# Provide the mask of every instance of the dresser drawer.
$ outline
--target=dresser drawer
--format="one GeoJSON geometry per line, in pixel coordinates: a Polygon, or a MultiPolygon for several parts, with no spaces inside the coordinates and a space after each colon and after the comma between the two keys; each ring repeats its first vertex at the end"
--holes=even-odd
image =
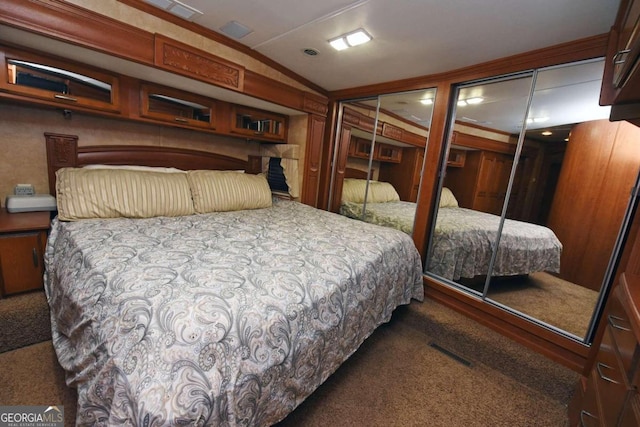
{"type": "Polygon", "coordinates": [[[640,400],[636,392],[628,400],[620,416],[620,420],[618,426],[623,427],[635,427],[640,426],[640,400]]]}
{"type": "Polygon", "coordinates": [[[606,317],[608,328],[611,332],[614,343],[628,381],[633,382],[633,377],[632,367],[634,362],[638,357],[640,348],[638,345],[637,340],[631,328],[631,324],[628,316],[621,304],[618,298],[612,298],[609,305],[608,313],[606,317]]]}
{"type": "Polygon", "coordinates": [[[599,401],[596,376],[593,374],[587,379],[587,383],[585,392],[580,409],[578,423],[577,425],[581,427],[598,427],[602,425],[600,420],[601,418],[601,413],[598,402],[599,401]]]}
{"type": "Polygon", "coordinates": [[[606,408],[606,412],[602,416],[605,425],[610,426],[615,426],[619,415],[630,392],[628,382],[626,375],[623,371],[615,350],[611,327],[607,326],[605,330],[599,351],[597,355],[594,368],[592,374],[597,385],[598,394],[600,401],[601,407],[606,408]]]}

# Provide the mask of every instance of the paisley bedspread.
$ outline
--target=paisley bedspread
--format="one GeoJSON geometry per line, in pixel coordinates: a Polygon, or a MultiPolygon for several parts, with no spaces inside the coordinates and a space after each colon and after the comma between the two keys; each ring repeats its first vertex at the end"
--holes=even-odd
{"type": "MultiPolygon", "coordinates": [[[[463,208],[447,207],[438,210],[435,228],[432,240],[427,271],[439,276],[453,280],[457,280],[461,277],[471,278],[477,275],[487,275],[492,253],[492,244],[496,241],[500,217],[495,215],[463,208]]],[[[506,219],[503,227],[493,271],[494,276],[522,275],[540,271],[559,272],[562,244],[550,228],[534,224],[506,219]]]]}
{"type": "Polygon", "coordinates": [[[78,388],[78,425],[235,425],[268,426],[284,418],[338,368],[382,322],[387,322],[396,306],[423,298],[421,260],[412,240],[404,233],[353,220],[291,201],[275,201],[273,208],[167,218],[88,220],[70,222],[54,220],[46,251],[45,287],[51,310],[53,342],[60,363],[67,373],[67,384],[78,388]]]}
{"type": "MultiPolygon", "coordinates": [[[[380,225],[397,229],[411,235],[413,230],[415,215],[416,203],[404,201],[391,201],[380,203],[366,203],[364,221],[380,225]]],[[[351,218],[362,219],[363,204],[351,202],[343,202],[340,209],[340,213],[351,218]]]]}

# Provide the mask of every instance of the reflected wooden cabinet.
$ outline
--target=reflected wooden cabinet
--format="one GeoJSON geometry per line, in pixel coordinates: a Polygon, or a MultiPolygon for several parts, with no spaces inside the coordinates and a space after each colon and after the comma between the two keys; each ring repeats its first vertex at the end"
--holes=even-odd
{"type": "Polygon", "coordinates": [[[464,167],[465,163],[466,155],[466,151],[460,149],[450,148],[447,160],[447,167],[464,167]]]}
{"type": "Polygon", "coordinates": [[[215,129],[216,125],[215,114],[215,103],[212,99],[170,88],[148,83],[141,83],[140,88],[141,101],[140,104],[141,110],[140,115],[144,117],[186,127],[210,129],[215,129]]]}
{"type": "Polygon", "coordinates": [[[421,177],[422,168],[424,160],[424,150],[419,148],[403,148],[403,152],[400,163],[381,163],[380,167],[379,176],[380,181],[390,182],[396,190],[401,200],[405,201],[416,202],[417,200],[421,177]]]}
{"type": "Polygon", "coordinates": [[[119,80],[117,76],[86,66],[45,56],[2,47],[0,53],[3,65],[0,71],[0,91],[26,99],[35,99],[50,105],[86,108],[108,112],[120,112],[119,91],[119,80]]]}
{"type": "Polygon", "coordinates": [[[457,199],[460,206],[471,209],[499,215],[501,214],[513,162],[513,157],[507,154],[481,150],[471,150],[466,152],[464,167],[448,169],[443,186],[450,188],[457,199]]]}
{"type": "Polygon", "coordinates": [[[401,147],[383,143],[377,143],[375,147],[374,160],[385,162],[400,163],[402,159],[403,148],[401,147]]]}
{"type": "MultiPolygon", "coordinates": [[[[400,163],[402,159],[403,148],[401,147],[383,143],[376,143],[374,148],[373,159],[375,161],[396,163],[400,163]]],[[[371,153],[371,140],[357,137],[352,137],[349,147],[349,156],[368,160],[371,153]]]]}
{"type": "Polygon", "coordinates": [[[371,151],[371,141],[367,139],[355,137],[352,137],[349,145],[349,149],[348,153],[350,157],[354,157],[364,159],[369,159],[371,151]]]}
{"type": "Polygon", "coordinates": [[[286,138],[287,120],[286,116],[247,107],[237,106],[232,106],[230,118],[231,120],[231,132],[237,134],[245,135],[251,139],[266,140],[277,142],[285,142],[286,138]]]}

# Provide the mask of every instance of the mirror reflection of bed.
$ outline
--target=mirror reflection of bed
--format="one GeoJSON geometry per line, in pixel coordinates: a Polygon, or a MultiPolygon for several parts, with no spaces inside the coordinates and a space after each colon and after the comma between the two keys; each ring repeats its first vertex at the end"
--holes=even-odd
{"type": "Polygon", "coordinates": [[[594,290],[575,285],[558,277],[560,270],[561,256],[563,245],[552,230],[545,226],[507,218],[500,231],[500,215],[461,207],[449,187],[443,187],[429,257],[428,271],[458,283],[475,292],[499,303],[578,336],[584,335],[587,326],[598,295],[594,290]],[[493,242],[497,241],[497,235],[501,230],[497,254],[493,260],[493,242]],[[554,304],[562,305],[558,310],[549,308],[554,304]],[[492,270],[492,276],[487,283],[487,272],[492,270]]]}
{"type": "Polygon", "coordinates": [[[578,339],[589,341],[593,329],[592,318],[615,256],[616,236],[624,227],[624,218],[631,205],[629,192],[621,189],[634,188],[640,168],[640,153],[634,144],[640,136],[640,132],[626,123],[612,123],[607,120],[610,111],[597,103],[603,60],[591,60],[486,81],[461,84],[457,88],[458,103],[451,116],[451,128],[443,161],[439,204],[431,233],[425,273],[446,282],[456,288],[578,339]],[[475,97],[476,104],[462,102],[475,97]]]}
{"type": "Polygon", "coordinates": [[[369,175],[371,179],[367,180],[367,171],[347,167],[343,186],[340,213],[351,218],[357,219],[383,226],[397,229],[411,235],[413,231],[415,217],[416,203],[410,201],[402,200],[392,183],[375,180],[375,170],[369,175]]]}

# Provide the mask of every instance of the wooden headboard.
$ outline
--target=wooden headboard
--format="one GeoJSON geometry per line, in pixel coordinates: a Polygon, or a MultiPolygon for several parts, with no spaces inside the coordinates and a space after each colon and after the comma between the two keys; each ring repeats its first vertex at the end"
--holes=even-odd
{"type": "Polygon", "coordinates": [[[62,167],[80,167],[92,164],[121,165],[133,165],[163,167],[172,167],[187,170],[201,169],[218,170],[244,170],[248,173],[261,173],[261,158],[256,156],[249,156],[248,161],[213,153],[179,148],[146,146],[120,145],[111,145],[78,147],[78,137],[74,135],[65,135],[49,133],[45,133],[47,156],[48,177],[50,194],[55,195],[55,172],[62,167]]]}
{"type": "MultiPolygon", "coordinates": [[[[367,171],[362,170],[358,169],[352,168],[347,167],[345,170],[344,178],[366,179],[367,179],[367,171]]],[[[374,170],[372,169],[369,174],[370,179],[373,175],[374,170]]]]}

